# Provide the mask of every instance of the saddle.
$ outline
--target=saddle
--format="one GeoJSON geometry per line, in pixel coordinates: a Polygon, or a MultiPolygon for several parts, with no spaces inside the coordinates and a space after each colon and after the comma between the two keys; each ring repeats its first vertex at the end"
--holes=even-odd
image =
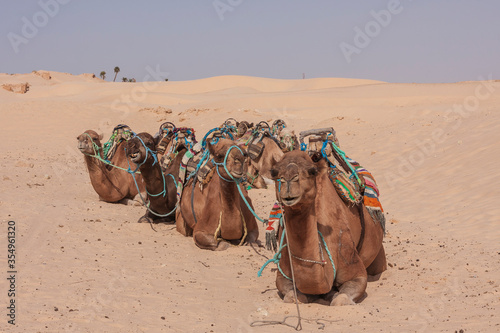
{"type": "Polygon", "coordinates": [[[374,221],[379,221],[385,233],[385,217],[383,213],[383,209],[379,199],[379,193],[377,184],[372,174],[365,169],[357,162],[349,157],[340,149],[338,140],[332,127],[301,132],[299,136],[300,140],[301,150],[309,152],[308,153],[315,162],[325,158],[329,166],[329,177],[335,189],[344,202],[349,205],[357,205],[364,204],[374,221]],[[304,141],[306,137],[309,139],[307,145],[304,141]]]}
{"type": "Polygon", "coordinates": [[[197,143],[195,135],[195,132],[193,128],[171,128],[165,129],[165,127],[160,127],[160,131],[158,135],[160,135],[161,139],[159,139],[156,149],[159,154],[164,154],[160,159],[160,165],[164,173],[168,169],[172,162],[178,154],[178,152],[184,148],[190,149],[197,143]]]}
{"type": "Polygon", "coordinates": [[[120,142],[129,140],[134,134],[134,133],[128,125],[122,124],[118,124],[113,130],[112,134],[110,138],[103,146],[103,155],[106,160],[111,160],[116,152],[117,147],[120,142]]]}
{"type": "Polygon", "coordinates": [[[300,141],[302,150],[306,150],[313,160],[316,162],[323,158],[327,160],[329,167],[329,177],[336,190],[345,203],[349,205],[355,205],[361,203],[363,197],[364,187],[364,183],[363,178],[358,176],[355,170],[345,158],[345,154],[339,149],[339,143],[333,128],[318,129],[300,132],[300,141]],[[307,137],[308,143],[303,142],[307,137]]]}

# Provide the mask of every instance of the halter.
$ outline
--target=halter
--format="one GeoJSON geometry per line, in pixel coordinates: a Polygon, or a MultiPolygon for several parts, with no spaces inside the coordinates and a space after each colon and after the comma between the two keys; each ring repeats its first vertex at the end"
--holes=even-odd
{"type": "MultiPolygon", "coordinates": [[[[136,135],[135,137],[139,139],[146,151],[145,157],[141,163],[136,165],[136,169],[132,171],[130,163],[128,157],[128,153],[126,158],[129,167],[127,172],[131,174],[133,178],[140,197],[142,201],[144,206],[146,207],[149,212],[158,217],[167,217],[174,213],[178,206],[178,202],[176,205],[169,213],[165,214],[159,214],[153,211],[146,202],[142,196],[135,176],[141,166],[147,162],[148,156],[148,151],[153,156],[154,160],[153,167],[158,161],[157,156],[155,152],[148,148],[140,137],[136,135]]],[[[165,197],[167,192],[166,187],[165,175],[163,173],[160,167],[160,172],[162,176],[163,184],[163,190],[157,194],[152,194],[148,192],[146,187],[146,192],[149,196],[156,197],[161,195],[165,197]]],[[[177,187],[177,183],[175,178],[172,174],[168,174],[174,181],[175,186],[177,187]]]]}
{"type": "MultiPolygon", "coordinates": [[[[117,169],[128,172],[131,168],[127,169],[114,165],[109,161],[100,156],[98,152],[103,149],[100,147],[95,143],[93,139],[87,132],[83,134],[87,135],[92,143],[93,148],[94,152],[94,155],[86,154],[88,153],[83,153],[84,155],[95,158],[100,161],[107,165],[111,166],[117,169]]],[[[140,175],[140,172],[136,172],[139,173],[140,175]]]]}
{"type": "Polygon", "coordinates": [[[258,216],[250,205],[247,200],[243,194],[241,189],[239,185],[241,182],[241,178],[234,178],[227,168],[227,159],[231,150],[234,148],[238,149],[242,154],[243,156],[243,151],[236,145],[234,145],[230,147],[226,153],[224,160],[222,163],[218,163],[213,160],[213,162],[216,166],[217,172],[219,176],[222,179],[228,182],[235,182],[240,195],[249,210],[254,216],[256,218],[261,222],[266,223],[266,220],[263,219],[258,216]],[[226,172],[229,176],[230,176],[231,180],[228,180],[221,176],[219,171],[218,169],[221,164],[226,172]]]}

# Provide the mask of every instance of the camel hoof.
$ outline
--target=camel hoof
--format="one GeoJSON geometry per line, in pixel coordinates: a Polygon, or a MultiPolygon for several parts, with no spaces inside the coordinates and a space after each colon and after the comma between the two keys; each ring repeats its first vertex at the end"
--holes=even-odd
{"type": "Polygon", "coordinates": [[[332,306],[338,306],[351,305],[355,305],[355,303],[348,295],[341,293],[335,296],[330,304],[332,306]]]}
{"type": "Polygon", "coordinates": [[[224,241],[220,241],[216,248],[215,247],[215,251],[223,251],[229,248],[230,244],[229,243],[224,241]]]}
{"type": "Polygon", "coordinates": [[[295,299],[293,290],[290,291],[286,293],[288,294],[284,295],[283,301],[286,303],[295,303],[295,299]]]}

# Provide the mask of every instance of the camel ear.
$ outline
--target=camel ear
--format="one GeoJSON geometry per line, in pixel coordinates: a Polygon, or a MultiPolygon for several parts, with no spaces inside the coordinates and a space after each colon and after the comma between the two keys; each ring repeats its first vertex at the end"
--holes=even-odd
{"type": "Polygon", "coordinates": [[[252,128],[254,125],[253,121],[252,123],[249,124],[248,128],[252,128]]]}
{"type": "Polygon", "coordinates": [[[103,135],[101,132],[98,136],[99,140],[102,140],[103,139],[103,135]]]}
{"type": "Polygon", "coordinates": [[[279,179],[278,178],[279,174],[278,170],[277,170],[273,168],[273,169],[270,170],[270,173],[273,180],[279,179]]]}

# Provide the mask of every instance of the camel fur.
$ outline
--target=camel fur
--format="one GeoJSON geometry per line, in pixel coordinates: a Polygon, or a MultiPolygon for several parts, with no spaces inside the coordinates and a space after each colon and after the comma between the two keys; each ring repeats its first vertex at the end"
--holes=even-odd
{"type": "Polygon", "coordinates": [[[126,151],[128,157],[135,167],[138,167],[144,181],[149,203],[149,208],[144,216],[140,218],[138,222],[172,222],[176,219],[174,211],[177,201],[177,192],[175,180],[179,179],[179,168],[183,154],[187,151],[181,147],[173,161],[164,173],[160,165],[154,155],[155,141],[153,137],[147,133],[139,133],[134,137],[127,141],[126,151]],[[157,215],[168,215],[169,216],[159,216],[157,215]]]}
{"type": "MultiPolygon", "coordinates": [[[[176,229],[185,236],[192,236],[196,245],[202,249],[217,250],[223,250],[230,246],[228,242],[236,244],[257,242],[258,234],[258,227],[255,219],[241,197],[237,188],[238,184],[230,178],[240,179],[244,174],[244,167],[245,157],[237,148],[231,149],[227,158],[227,168],[232,176],[228,175],[222,165],[215,165],[217,169],[209,183],[204,185],[202,189],[197,182],[197,176],[193,177],[185,184],[181,198],[180,205],[176,213],[176,229]]],[[[207,143],[211,158],[217,163],[222,163],[229,149],[234,145],[234,141],[222,138],[214,145],[207,143]]],[[[253,205],[246,191],[243,187],[242,192],[250,205],[253,205]]]]}
{"type": "MultiPolygon", "coordinates": [[[[247,165],[247,176],[249,185],[255,188],[267,188],[267,184],[272,184],[272,177],[270,171],[273,165],[277,163],[283,156],[283,152],[276,141],[272,138],[266,135],[261,140],[264,145],[262,152],[258,157],[254,159],[248,158],[247,165]],[[254,180],[252,184],[252,180],[254,180]]],[[[240,147],[244,149],[249,147],[240,143],[240,147]]]]}
{"type": "MultiPolygon", "coordinates": [[[[132,177],[127,171],[116,168],[101,161],[93,156],[97,155],[103,158],[102,146],[101,141],[102,137],[92,130],[88,130],[77,137],[78,143],[78,148],[84,155],[84,160],[88,170],[92,186],[98,195],[100,200],[111,203],[138,204],[138,202],[133,200],[137,195],[138,191],[132,177]]],[[[116,151],[110,162],[114,165],[123,168],[127,170],[128,166],[124,149],[126,142],[120,142],[117,147],[116,151]]],[[[145,185],[140,174],[137,179],[141,193],[145,190],[145,185]]]]}
{"type": "MultiPolygon", "coordinates": [[[[348,305],[359,301],[364,297],[367,284],[367,275],[377,275],[386,270],[386,259],[382,242],[383,230],[379,223],[374,222],[364,206],[365,234],[361,249],[357,252],[357,246],[362,232],[358,207],[348,207],[339,196],[328,177],[326,161],[322,160],[315,164],[306,152],[293,151],[286,154],[282,160],[274,166],[271,172],[276,183],[276,196],[283,206],[287,245],[283,250],[279,264],[285,275],[292,276],[288,250],[292,255],[292,262],[299,301],[304,302],[316,301],[320,296],[332,305],[348,305]],[[325,247],[318,232],[322,234],[329,250],[336,270],[336,277],[325,247]]],[[[292,281],[285,278],[278,270],[276,281],[277,288],[287,302],[294,302],[292,281]]]]}

